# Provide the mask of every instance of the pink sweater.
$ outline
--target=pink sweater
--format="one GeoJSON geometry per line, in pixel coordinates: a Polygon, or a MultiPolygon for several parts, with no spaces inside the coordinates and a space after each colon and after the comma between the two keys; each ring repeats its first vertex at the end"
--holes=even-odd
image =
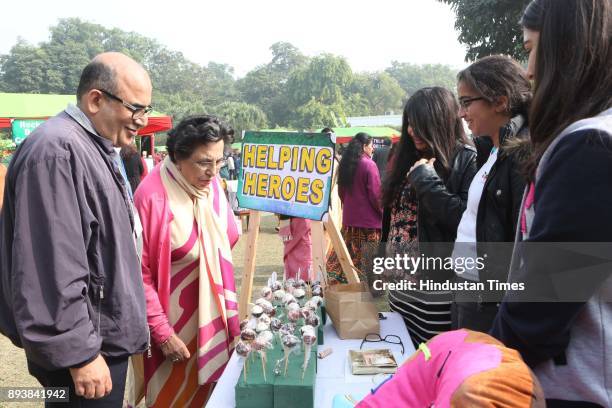
{"type": "MultiPolygon", "coordinates": [[[[160,165],[157,165],[139,186],[135,194],[134,199],[143,227],[142,274],[144,285],[147,309],[147,317],[152,339],[155,344],[161,344],[174,333],[166,314],[168,309],[170,290],[170,271],[171,261],[170,222],[174,219],[169,207],[168,197],[162,182],[160,172],[160,165]]],[[[232,248],[238,240],[238,231],[233,218],[233,212],[230,207],[228,211],[227,233],[232,248]]],[[[214,205],[217,210],[220,203],[219,194],[224,194],[217,176],[212,184],[215,195],[214,205]]],[[[224,282],[224,285],[234,287],[234,282],[224,282]]],[[[230,327],[230,332],[239,331],[237,327],[230,327]]]]}
{"type": "Polygon", "coordinates": [[[355,172],[353,184],[350,189],[339,189],[339,195],[343,204],[343,227],[355,227],[375,229],[381,229],[382,225],[382,209],[380,204],[381,196],[381,182],[377,167],[373,160],[372,160],[364,154],[361,158],[358,164],[355,172]]]}

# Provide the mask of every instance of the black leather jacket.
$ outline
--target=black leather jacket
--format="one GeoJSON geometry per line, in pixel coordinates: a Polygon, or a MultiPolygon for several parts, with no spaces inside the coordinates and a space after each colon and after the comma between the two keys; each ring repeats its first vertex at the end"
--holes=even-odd
{"type": "MultiPolygon", "coordinates": [[[[432,166],[421,165],[413,170],[408,177],[408,184],[418,203],[417,226],[419,253],[425,254],[429,257],[439,257],[443,258],[451,256],[459,223],[467,205],[468,191],[473,178],[477,171],[476,149],[468,145],[461,145],[457,150],[453,159],[450,175],[444,180],[432,166]]],[[[382,243],[381,250],[385,248],[390,228],[391,208],[385,208],[383,215],[382,243]]],[[[438,271],[429,270],[427,278],[437,280],[449,279],[454,273],[448,270],[438,271]]],[[[379,255],[383,256],[384,250],[379,255]]]]}
{"type": "MultiPolygon", "coordinates": [[[[517,116],[500,129],[500,148],[497,159],[488,175],[479,204],[476,225],[476,234],[479,256],[488,252],[489,260],[486,264],[486,268],[480,271],[480,282],[490,279],[498,279],[505,282],[507,278],[512,247],[511,243],[504,247],[494,243],[507,242],[514,242],[520,206],[525,187],[525,179],[521,173],[524,160],[529,157],[530,150],[528,129],[522,116],[517,116]]],[[[475,138],[475,143],[478,153],[477,160],[479,169],[488,159],[494,144],[488,136],[475,138]]]]}
{"type": "Polygon", "coordinates": [[[414,190],[418,203],[418,238],[420,243],[427,242],[454,242],[461,217],[466,207],[469,187],[477,170],[476,151],[473,146],[463,145],[454,156],[451,172],[446,181],[441,178],[432,166],[419,166],[408,175],[409,183],[414,190]]]}

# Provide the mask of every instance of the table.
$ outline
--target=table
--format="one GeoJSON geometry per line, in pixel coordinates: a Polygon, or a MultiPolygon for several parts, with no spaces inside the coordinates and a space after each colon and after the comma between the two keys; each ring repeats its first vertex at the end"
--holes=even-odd
{"type": "MultiPolygon", "coordinates": [[[[342,340],[338,337],[329,317],[324,328],[324,344],[318,346],[318,350],[323,350],[329,347],[333,348],[333,353],[324,359],[318,359],[318,365],[315,389],[315,408],[331,408],[333,399],[336,394],[353,394],[358,399],[365,395],[370,389],[375,387],[374,376],[352,376],[348,367],[348,349],[359,349],[362,340],[342,340]]],[[[387,319],[380,321],[380,334],[383,339],[386,335],[393,334],[399,336],[404,344],[405,352],[401,355],[401,346],[388,343],[364,343],[363,348],[387,348],[391,350],[399,365],[412,355],[415,350],[402,318],[397,312],[385,312],[387,319]]],[[[231,357],[208,402],[207,408],[235,408],[235,393],[234,388],[240,376],[242,369],[242,363],[235,352],[231,357]]]]}

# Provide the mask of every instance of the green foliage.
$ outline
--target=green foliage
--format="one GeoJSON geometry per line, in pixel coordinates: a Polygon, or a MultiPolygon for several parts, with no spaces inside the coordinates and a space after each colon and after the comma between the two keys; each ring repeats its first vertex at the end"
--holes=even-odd
{"type": "Polygon", "coordinates": [[[370,73],[356,74],[352,86],[353,96],[351,110],[357,111],[352,115],[383,115],[390,111],[397,111],[401,109],[402,102],[405,92],[400,85],[397,80],[385,72],[370,73]],[[367,110],[360,109],[354,105],[356,100],[367,102],[367,110]]]}
{"type": "Polygon", "coordinates": [[[220,117],[230,124],[231,124],[235,131],[235,138],[240,140],[242,131],[263,129],[268,126],[265,113],[257,106],[239,102],[225,102],[210,110],[210,113],[214,114],[220,117]]]}
{"type": "Polygon", "coordinates": [[[522,49],[522,33],[519,25],[519,21],[525,8],[530,0],[438,0],[450,5],[456,15],[455,27],[459,34],[458,40],[467,46],[466,61],[472,61],[482,57],[494,54],[505,54],[510,55],[519,60],[524,59],[524,53],[522,49]]]}
{"type": "Polygon", "coordinates": [[[153,98],[153,105],[157,111],[171,114],[175,123],[177,123],[187,116],[199,113],[204,113],[208,111],[209,107],[205,105],[202,98],[192,93],[182,92],[184,93],[172,93],[168,94],[160,93],[154,93],[153,98]]]}
{"type": "Polygon", "coordinates": [[[325,54],[313,58],[308,65],[294,71],[289,78],[287,84],[288,101],[291,106],[296,107],[306,104],[313,98],[317,101],[327,105],[342,104],[343,93],[347,91],[353,79],[353,73],[347,61],[342,57],[336,56],[329,54],[325,54]]]}
{"type": "Polygon", "coordinates": [[[297,108],[291,122],[291,127],[298,129],[310,130],[330,126],[332,127],[343,126],[345,121],[344,113],[342,107],[336,104],[334,105],[326,105],[312,97],[311,100],[297,108]]]}
{"type": "Polygon", "coordinates": [[[405,100],[416,91],[424,87],[436,86],[440,86],[454,91],[456,87],[456,77],[457,71],[445,65],[436,64],[432,65],[429,64],[420,66],[408,63],[401,63],[397,61],[393,61],[391,66],[384,71],[397,81],[406,94],[405,100]]]}
{"type": "Polygon", "coordinates": [[[289,121],[292,114],[287,104],[287,98],[286,83],[293,72],[306,66],[308,59],[294,46],[285,42],[277,42],[270,47],[272,58],[269,63],[258,67],[251,71],[243,78],[238,80],[236,85],[246,103],[257,105],[264,111],[271,125],[278,126],[285,126],[289,121]]]}
{"type": "Polygon", "coordinates": [[[180,52],[168,49],[153,39],[145,37],[137,33],[108,28],[74,18],[60,19],[56,26],[51,27],[49,40],[37,45],[31,45],[20,39],[7,55],[0,55],[0,92],[75,94],[82,68],[96,55],[105,51],[123,52],[143,64],[151,76],[154,91],[152,104],[157,111],[172,115],[175,123],[189,115],[201,113],[214,113],[224,118],[235,128],[237,138],[243,130],[285,127],[305,129],[345,125],[346,116],[375,115],[400,110],[407,95],[424,86],[440,85],[455,89],[455,73],[450,67],[437,65],[419,66],[397,62],[382,72],[354,73],[346,60],[342,57],[330,54],[324,54],[309,58],[288,42],[278,42],[270,45],[271,59],[247,73],[245,77],[235,80],[233,67],[213,61],[203,66],[190,61],[180,52]]]}

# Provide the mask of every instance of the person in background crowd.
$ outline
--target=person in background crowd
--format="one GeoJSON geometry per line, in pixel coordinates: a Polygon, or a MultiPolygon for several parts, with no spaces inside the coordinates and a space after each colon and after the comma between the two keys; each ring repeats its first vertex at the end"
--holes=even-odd
{"type": "Polygon", "coordinates": [[[148,123],[152,89],[150,78],[144,68],[126,55],[112,52],[98,55],[83,70],[77,90],[77,103],[39,126],[21,145],[13,157],[8,173],[5,201],[0,222],[0,331],[25,350],[29,371],[44,387],[69,387],[69,401],[60,405],[79,407],[116,407],[122,404],[129,356],[146,350],[148,345],[145,300],[139,261],[140,224],[131,204],[129,186],[120,171],[120,160],[113,147],[132,145],[138,131],[148,123]]]}
{"type": "MultiPolygon", "coordinates": [[[[382,210],[380,204],[380,179],[376,165],[372,160],[373,148],[372,138],[368,134],[361,132],[355,135],[344,152],[338,170],[338,180],[339,194],[343,207],[343,220],[342,235],[352,259],[354,265],[359,272],[361,280],[365,280],[365,260],[363,256],[363,246],[368,244],[377,244],[380,240],[380,236],[382,217],[382,210]]],[[[329,280],[331,284],[348,282],[335,252],[333,250],[327,260],[327,269],[329,280]]]]}
{"type": "MultiPolygon", "coordinates": [[[[382,241],[387,243],[386,256],[391,257],[406,254],[419,256],[423,252],[428,256],[449,257],[452,249],[433,245],[427,247],[426,243],[448,243],[454,241],[458,225],[466,205],[469,186],[476,171],[476,152],[470,139],[466,137],[459,114],[459,107],[452,92],[440,87],[419,89],[406,103],[403,114],[401,139],[387,179],[384,184],[382,200],[384,211],[389,213],[389,225],[384,225],[382,241]]],[[[389,291],[390,308],[402,314],[412,340],[418,345],[451,328],[451,293],[414,290],[404,291],[389,291]]],[[[451,277],[450,273],[428,270],[402,274],[400,279],[435,280],[440,281],[451,277]]]]}
{"type": "MultiPolygon", "coordinates": [[[[458,74],[458,94],[460,106],[460,115],[467,123],[473,134],[478,154],[478,171],[470,185],[466,209],[459,224],[453,257],[467,259],[486,258],[483,269],[455,267],[456,281],[460,283],[483,282],[490,280],[506,282],[512,249],[510,244],[500,244],[512,242],[516,231],[516,223],[525,180],[520,170],[530,151],[528,138],[527,115],[531,97],[531,86],[524,69],[508,56],[494,55],[476,61],[458,74]]],[[[503,293],[474,291],[456,291],[454,295],[453,312],[453,327],[486,332],[490,329],[503,293]]]]}
{"type": "Polygon", "coordinates": [[[142,260],[142,269],[147,305],[147,317],[153,343],[151,358],[144,356],[144,371],[147,406],[188,406],[201,407],[205,405],[232,352],[234,337],[239,334],[237,303],[231,249],[238,239],[238,231],[232,211],[220,184],[218,173],[224,162],[224,144],[230,142],[231,127],[216,117],[207,115],[198,115],[185,118],[168,134],[167,145],[168,155],[141,184],[135,196],[135,203],[143,223],[144,246],[142,260]]]}
{"type": "Polygon", "coordinates": [[[233,159],[233,154],[230,152],[227,157],[226,160],[228,170],[229,174],[229,179],[232,180],[236,179],[235,166],[234,157],[233,159]]]}
{"type": "Polygon", "coordinates": [[[3,204],[4,194],[5,181],[7,170],[6,166],[0,163],[0,208],[1,210],[3,204]]]}
{"type": "Polygon", "coordinates": [[[234,160],[235,164],[236,178],[239,179],[241,175],[241,168],[242,164],[241,157],[241,153],[239,152],[238,151],[235,155],[234,160]]]}
{"type": "Polygon", "coordinates": [[[302,218],[288,216],[280,214],[279,217],[279,235],[283,241],[284,249],[283,253],[284,267],[284,278],[302,279],[308,282],[315,279],[311,276],[312,268],[312,249],[310,220],[302,218]]]}
{"type": "Polygon", "coordinates": [[[513,262],[512,281],[525,281],[525,291],[506,295],[493,326],[491,333],[509,347],[516,349],[533,369],[543,387],[548,407],[612,407],[612,401],[612,280],[609,260],[612,235],[612,43],[612,8],[610,0],[534,0],[527,6],[522,19],[525,50],[529,53],[528,74],[535,86],[530,118],[530,133],[534,151],[527,167],[528,185],[523,204],[513,262]],[[540,249],[551,247],[550,242],[571,242],[571,251],[555,251],[555,257],[540,249]],[[534,301],[544,298],[551,299],[551,289],[558,290],[555,302],[534,301]],[[579,243],[590,251],[600,248],[600,253],[590,252],[591,257],[585,257],[579,243]],[[517,302],[515,296],[523,296],[533,302],[517,302]]]}
{"type": "Polygon", "coordinates": [[[219,176],[224,180],[230,180],[230,175],[227,163],[226,161],[219,171],[219,176]]]}
{"type": "Polygon", "coordinates": [[[389,155],[391,148],[391,139],[383,139],[383,145],[375,149],[373,155],[372,160],[376,163],[379,173],[381,179],[381,183],[385,181],[385,172],[387,165],[389,155]]]}
{"type": "Polygon", "coordinates": [[[130,145],[121,148],[120,154],[125,168],[127,178],[130,184],[132,193],[135,192],[139,184],[143,177],[144,171],[144,167],[139,155],[134,145],[130,145]]]}

